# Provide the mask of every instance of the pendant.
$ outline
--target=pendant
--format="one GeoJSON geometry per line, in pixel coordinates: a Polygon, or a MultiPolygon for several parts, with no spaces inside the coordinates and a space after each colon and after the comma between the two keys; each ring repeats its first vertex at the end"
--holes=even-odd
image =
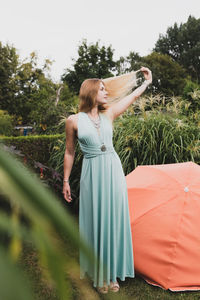
{"type": "Polygon", "coordinates": [[[102,152],[106,151],[106,146],[103,144],[101,147],[101,151],[104,151],[102,152]]]}

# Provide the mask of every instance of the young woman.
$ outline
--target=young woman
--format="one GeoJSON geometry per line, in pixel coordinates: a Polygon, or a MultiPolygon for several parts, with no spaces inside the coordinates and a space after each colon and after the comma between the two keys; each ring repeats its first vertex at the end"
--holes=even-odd
{"type": "Polygon", "coordinates": [[[69,116],[66,121],[66,149],[64,159],[64,176],[63,191],[64,197],[68,202],[72,202],[69,179],[74,160],[76,139],[78,139],[79,144],[84,156],[82,164],[80,183],[79,216],[79,225],[80,233],[87,243],[91,246],[100,262],[99,264],[91,265],[80,250],[80,278],[84,277],[86,272],[93,281],[93,285],[100,293],[107,293],[109,290],[115,292],[119,291],[119,284],[117,281],[117,277],[124,281],[126,277],[135,277],[134,273],[133,250],[128,205],[127,189],[125,177],[120,160],[118,155],[113,147],[112,140],[113,129],[112,124],[115,119],[125,112],[130,105],[144,92],[146,88],[152,81],[151,71],[147,68],[143,67],[139,70],[144,74],[145,80],[141,86],[137,88],[127,96],[123,97],[120,101],[107,105],[109,95],[106,89],[106,81],[99,79],[87,79],[82,83],[79,96],[80,100],[79,113],[69,116]]]}

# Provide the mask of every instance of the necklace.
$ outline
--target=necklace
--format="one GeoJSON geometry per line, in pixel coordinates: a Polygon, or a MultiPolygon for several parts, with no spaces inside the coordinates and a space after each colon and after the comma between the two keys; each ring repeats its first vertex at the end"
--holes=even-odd
{"type": "MultiPolygon", "coordinates": [[[[100,129],[101,121],[100,115],[99,114],[99,118],[98,120],[94,120],[87,114],[89,118],[92,122],[95,128],[98,130],[100,129]]],[[[106,147],[104,143],[101,139],[101,136],[99,132],[98,134],[101,141],[101,145],[102,144],[100,148],[102,152],[106,151],[106,147]]]]}
{"type": "MultiPolygon", "coordinates": [[[[100,115],[98,119],[99,120],[93,120],[93,119],[89,117],[90,119],[93,123],[95,127],[95,128],[99,129],[100,127],[101,120],[100,119],[100,115]]],[[[89,116],[89,115],[88,114],[88,116],[89,116]]]]}

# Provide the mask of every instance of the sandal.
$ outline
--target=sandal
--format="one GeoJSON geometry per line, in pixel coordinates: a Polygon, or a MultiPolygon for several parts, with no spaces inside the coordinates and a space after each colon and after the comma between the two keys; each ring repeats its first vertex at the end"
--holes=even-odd
{"type": "Polygon", "coordinates": [[[104,281],[104,283],[103,287],[97,287],[97,291],[100,293],[104,294],[108,293],[108,287],[106,283],[104,281]]]}
{"type": "Polygon", "coordinates": [[[109,287],[110,291],[114,292],[118,292],[120,288],[119,283],[117,282],[112,282],[111,280],[109,287]]]}

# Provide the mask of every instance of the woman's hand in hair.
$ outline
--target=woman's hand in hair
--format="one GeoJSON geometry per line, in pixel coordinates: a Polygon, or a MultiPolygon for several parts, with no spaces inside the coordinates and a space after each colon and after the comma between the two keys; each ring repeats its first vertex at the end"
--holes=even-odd
{"type": "Polygon", "coordinates": [[[145,67],[141,67],[140,71],[144,73],[143,74],[145,78],[145,80],[151,81],[152,83],[152,74],[151,70],[145,67]]]}

